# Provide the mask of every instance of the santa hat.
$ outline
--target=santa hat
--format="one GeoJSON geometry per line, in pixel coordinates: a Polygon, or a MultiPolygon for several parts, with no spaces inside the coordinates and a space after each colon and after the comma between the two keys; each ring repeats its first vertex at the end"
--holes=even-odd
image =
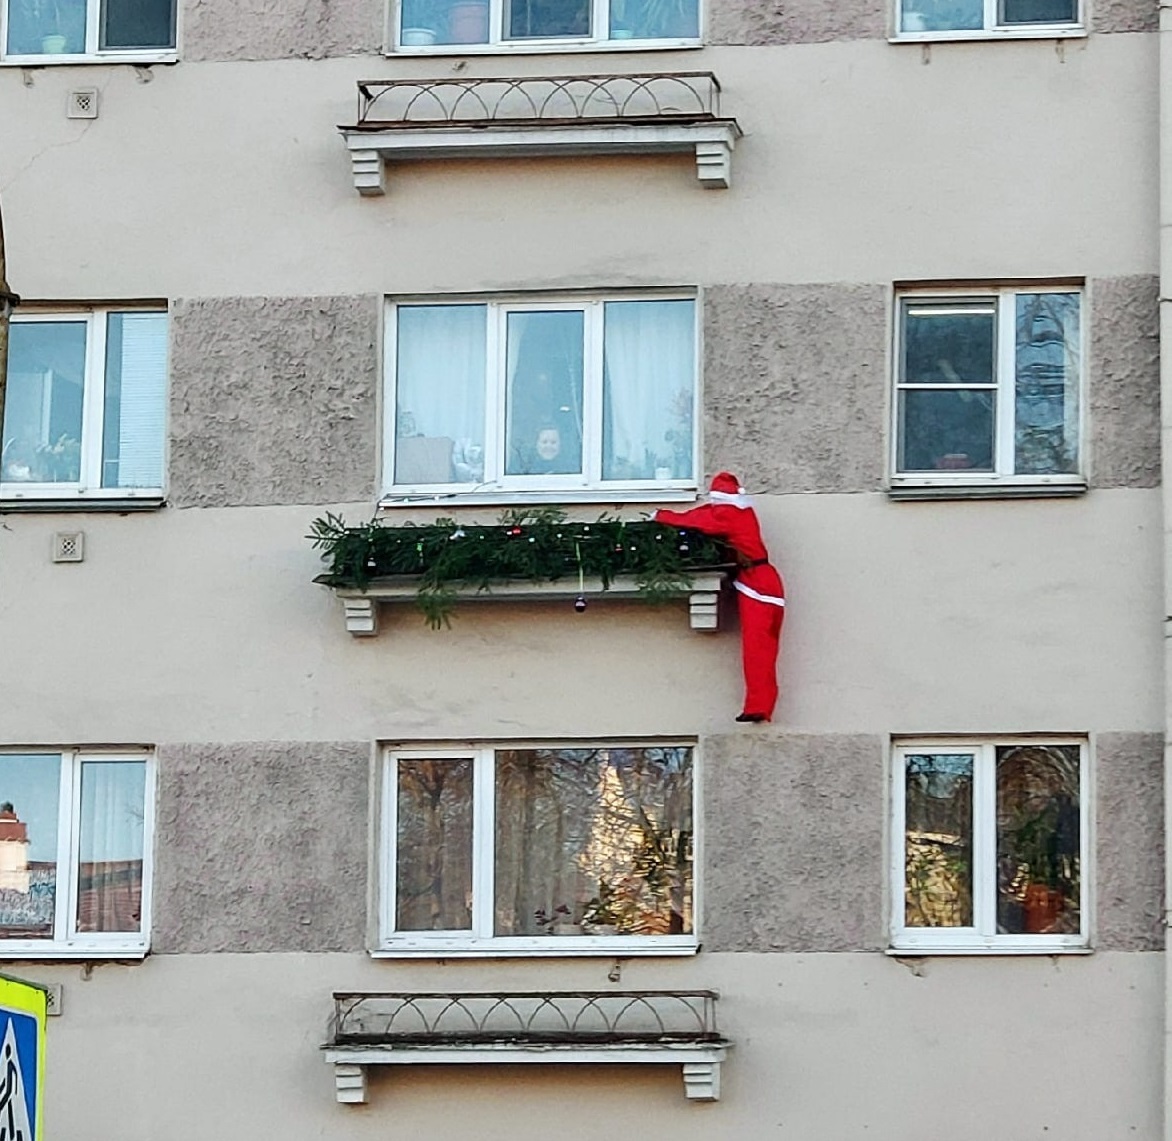
{"type": "Polygon", "coordinates": [[[716,474],[711,481],[710,498],[714,501],[728,504],[742,508],[747,508],[751,506],[751,501],[745,488],[739,484],[737,477],[729,472],[723,471],[716,474]]]}

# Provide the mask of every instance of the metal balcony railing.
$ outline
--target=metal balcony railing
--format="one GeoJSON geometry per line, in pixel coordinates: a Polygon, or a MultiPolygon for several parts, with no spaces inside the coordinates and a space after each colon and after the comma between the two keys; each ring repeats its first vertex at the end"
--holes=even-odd
{"type": "Polygon", "coordinates": [[[393,1047],[500,1044],[531,1046],[550,1045],[723,1044],[716,1023],[716,991],[687,991],[581,992],[415,993],[337,993],[326,1049],[371,1046],[393,1047]]]}
{"type": "Polygon", "coordinates": [[[358,115],[356,129],[401,129],[448,126],[491,125],[497,126],[589,124],[621,121],[627,123],[700,123],[720,120],[720,84],[710,71],[648,74],[370,81],[358,82],[358,115]]]}

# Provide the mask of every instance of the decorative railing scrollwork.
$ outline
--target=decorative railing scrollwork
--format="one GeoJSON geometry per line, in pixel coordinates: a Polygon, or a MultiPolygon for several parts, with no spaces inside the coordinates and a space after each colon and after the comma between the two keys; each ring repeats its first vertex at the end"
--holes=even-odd
{"type": "Polygon", "coordinates": [[[358,127],[394,128],[415,126],[549,124],[608,122],[699,122],[719,119],[720,84],[710,71],[648,74],[370,81],[359,82],[358,127]]]}

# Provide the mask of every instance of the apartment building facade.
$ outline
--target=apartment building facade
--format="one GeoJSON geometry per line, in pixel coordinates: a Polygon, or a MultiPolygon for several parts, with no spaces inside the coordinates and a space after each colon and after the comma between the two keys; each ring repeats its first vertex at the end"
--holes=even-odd
{"type": "Polygon", "coordinates": [[[61,1138],[585,1136],[624,1127],[675,1138],[1157,1138],[1164,1128],[1164,542],[1159,403],[1159,33],[1152,0],[761,4],[758,0],[384,1],[0,0],[0,176],[11,285],[23,298],[12,325],[0,503],[0,945],[6,973],[64,987],[48,1036],[46,1132],[61,1138]],[[428,629],[403,585],[322,585],[315,518],[398,527],[448,518],[451,541],[537,523],[497,523],[501,512],[563,508],[569,525],[689,506],[722,469],[747,486],[789,591],[774,722],[741,725],[738,631],[724,572],[698,574],[688,595],[659,607],[568,579],[458,601],[449,629],[428,629]]]}

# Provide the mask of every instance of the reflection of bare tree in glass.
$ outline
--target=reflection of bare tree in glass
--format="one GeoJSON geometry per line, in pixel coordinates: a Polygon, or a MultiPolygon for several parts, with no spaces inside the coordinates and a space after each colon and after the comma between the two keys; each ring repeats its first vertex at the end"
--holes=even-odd
{"type": "Polygon", "coordinates": [[[400,760],[398,767],[398,819],[396,885],[396,927],[400,930],[468,930],[471,926],[472,856],[472,759],[450,760],[400,760]]]}
{"type": "Polygon", "coordinates": [[[1079,295],[1072,293],[1019,294],[1016,299],[1015,471],[1019,474],[1050,474],[1077,472],[1078,452],[1079,295]]]}
{"type": "Polygon", "coordinates": [[[972,884],[972,756],[965,754],[925,754],[906,757],[905,890],[905,923],[910,927],[952,927],[973,924],[972,884]]]}
{"type": "Polygon", "coordinates": [[[536,934],[553,927],[545,919],[560,913],[585,934],[604,929],[633,934],[656,934],[691,930],[691,753],[687,748],[631,749],[629,748],[504,750],[497,755],[496,920],[498,934],[536,934]]]}
{"type": "Polygon", "coordinates": [[[1004,933],[1045,933],[1076,934],[1080,928],[1080,860],[1079,749],[1077,745],[1028,745],[997,748],[997,792],[998,930],[1004,933]]]}

